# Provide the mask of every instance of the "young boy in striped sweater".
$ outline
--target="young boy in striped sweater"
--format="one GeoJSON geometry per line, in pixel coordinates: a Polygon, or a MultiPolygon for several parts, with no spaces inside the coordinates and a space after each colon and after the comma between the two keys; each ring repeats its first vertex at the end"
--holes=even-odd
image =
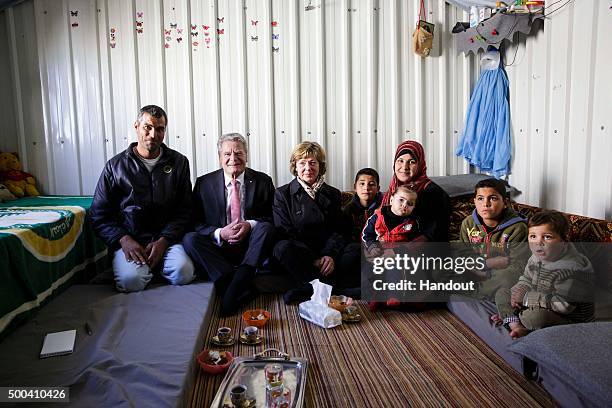
{"type": "Polygon", "coordinates": [[[542,211],[532,216],[529,221],[528,243],[532,254],[519,281],[511,289],[503,288],[496,293],[495,300],[499,313],[490,317],[497,324],[504,324],[513,339],[524,336],[533,330],[551,326],[579,322],[586,322],[594,320],[594,306],[591,300],[594,271],[588,258],[577,251],[573,245],[567,241],[569,226],[567,219],[560,213],[555,211],[542,211]]]}

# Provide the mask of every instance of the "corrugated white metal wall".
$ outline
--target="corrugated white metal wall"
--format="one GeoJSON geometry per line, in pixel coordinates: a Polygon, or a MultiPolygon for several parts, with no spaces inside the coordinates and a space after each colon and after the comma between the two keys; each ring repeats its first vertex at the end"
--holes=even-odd
{"type": "MultiPolygon", "coordinates": [[[[18,146],[28,170],[38,175],[45,191],[60,194],[91,194],[104,162],[134,139],[132,126],[138,106],[155,103],[165,107],[170,117],[167,144],[189,156],[194,177],[217,168],[216,139],[221,132],[237,131],[249,136],[251,167],[270,173],[278,186],[289,181],[288,155],[299,140],[317,140],[327,148],[330,166],[328,181],[339,188],[350,189],[354,172],[367,165],[379,169],[384,186],[389,181],[395,144],[409,137],[424,143],[430,175],[467,173],[470,168],[453,154],[462,126],[470,92],[478,76],[477,58],[457,54],[450,28],[467,15],[441,0],[428,1],[428,19],[436,24],[435,46],[431,58],[422,59],[411,52],[410,38],[418,12],[418,1],[384,0],[57,0],[33,0],[5,11],[0,28],[8,34],[0,53],[10,56],[11,80],[0,79],[15,92],[2,94],[3,107],[10,96],[15,118],[16,137],[2,144],[18,146]]],[[[517,37],[520,46],[508,48],[509,69],[515,157],[511,182],[524,192],[521,201],[599,217],[612,218],[612,180],[610,176],[612,79],[608,78],[612,46],[603,40],[612,19],[605,0],[569,5],[546,21],[546,30],[531,38],[517,37]]]]}

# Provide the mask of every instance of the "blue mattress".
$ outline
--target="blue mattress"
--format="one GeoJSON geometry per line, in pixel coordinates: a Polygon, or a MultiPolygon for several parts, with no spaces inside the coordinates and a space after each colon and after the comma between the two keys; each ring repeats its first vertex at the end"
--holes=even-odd
{"type": "Polygon", "coordinates": [[[197,371],[195,356],[202,348],[204,331],[208,325],[214,286],[206,281],[183,286],[164,285],[151,287],[141,292],[125,294],[116,292],[110,285],[75,285],[41,309],[34,319],[20,327],[0,343],[0,386],[70,386],[70,406],[96,407],[101,406],[136,406],[171,407],[184,405],[188,400],[197,371]],[[69,355],[38,359],[45,333],[77,329],[74,352],[69,355]],[[91,326],[93,333],[87,336],[85,322],[91,326]]]}

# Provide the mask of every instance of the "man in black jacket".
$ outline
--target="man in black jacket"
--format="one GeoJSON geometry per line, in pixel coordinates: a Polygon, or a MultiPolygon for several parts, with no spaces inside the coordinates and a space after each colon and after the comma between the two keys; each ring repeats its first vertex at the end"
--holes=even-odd
{"type": "Polygon", "coordinates": [[[257,268],[270,254],[274,228],[272,224],[272,204],[274,196],[274,186],[270,176],[246,167],[248,155],[246,140],[239,133],[231,133],[220,136],[218,143],[219,160],[222,168],[197,178],[193,195],[195,226],[195,231],[186,235],[183,241],[185,249],[199,270],[205,271],[214,282],[222,297],[222,314],[232,314],[236,312],[240,304],[247,300],[252,293],[251,283],[257,268]]]}
{"type": "Polygon", "coordinates": [[[123,152],[110,159],[106,164],[96,188],[91,209],[91,217],[94,229],[113,252],[113,269],[117,290],[124,292],[143,290],[153,276],[152,272],[160,270],[163,276],[173,285],[189,284],[194,278],[193,264],[180,243],[189,224],[191,211],[191,188],[189,163],[186,157],[163,144],[167,123],[167,114],[159,106],[149,105],[140,109],[134,126],[138,141],[133,143],[123,152]]]}

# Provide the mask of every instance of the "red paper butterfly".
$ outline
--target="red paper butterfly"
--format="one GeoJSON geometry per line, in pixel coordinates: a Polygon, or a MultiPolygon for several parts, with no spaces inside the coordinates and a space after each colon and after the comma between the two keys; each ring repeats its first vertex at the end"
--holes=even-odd
{"type": "Polygon", "coordinates": [[[275,27],[278,26],[278,22],[276,21],[272,21],[271,24],[271,26],[275,27]]]}
{"type": "Polygon", "coordinates": [[[217,29],[217,33],[220,34],[224,34],[224,29],[217,29]]]}
{"type": "Polygon", "coordinates": [[[73,27],[78,27],[78,23],[75,22],[70,25],[73,27]]]}
{"type": "Polygon", "coordinates": [[[205,25],[201,26],[205,29],[203,30],[207,30],[211,27],[206,25],[205,25]]]}
{"type": "Polygon", "coordinates": [[[182,37],[178,37],[177,40],[178,43],[182,42],[182,37]]]}
{"type": "Polygon", "coordinates": [[[138,28],[136,29],[137,33],[141,34],[143,33],[143,29],[142,28],[138,28]]]}
{"type": "Polygon", "coordinates": [[[113,48],[115,48],[116,44],[114,43],[110,43],[110,47],[113,48]]]}
{"type": "Polygon", "coordinates": [[[251,20],[251,22],[252,26],[256,26],[258,22],[258,20],[251,20]]]}
{"type": "Polygon", "coordinates": [[[137,16],[138,18],[142,18],[144,13],[142,12],[137,12],[137,16]]]}
{"type": "Polygon", "coordinates": [[[141,27],[143,26],[143,22],[141,21],[136,21],[136,25],[137,27],[141,27]]]}
{"type": "Polygon", "coordinates": [[[164,46],[166,49],[170,47],[170,44],[166,43],[165,44],[164,46]]]}
{"type": "Polygon", "coordinates": [[[197,26],[198,25],[193,25],[192,23],[191,28],[192,30],[196,30],[197,26]]]}
{"type": "Polygon", "coordinates": [[[171,30],[164,30],[165,35],[171,35],[171,30]]]}
{"type": "Polygon", "coordinates": [[[224,17],[220,18],[217,18],[217,19],[219,23],[223,23],[224,21],[224,17]]]}

